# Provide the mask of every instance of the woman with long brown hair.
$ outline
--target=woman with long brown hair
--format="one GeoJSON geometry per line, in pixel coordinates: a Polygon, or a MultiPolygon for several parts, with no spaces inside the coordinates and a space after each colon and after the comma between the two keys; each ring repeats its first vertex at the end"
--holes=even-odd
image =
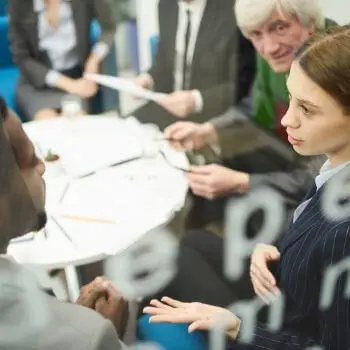
{"type": "Polygon", "coordinates": [[[297,53],[291,69],[287,84],[290,95],[290,106],[282,121],[294,150],[304,156],[325,154],[328,159],[315,179],[315,184],[305,199],[295,211],[293,223],[277,247],[267,245],[258,247],[252,256],[251,277],[256,293],[264,299],[274,293],[283,295],[285,300],[282,325],[278,331],[271,331],[267,325],[257,322],[250,332],[250,342],[246,341],[246,323],[227,309],[199,303],[185,303],[165,297],[161,300],[152,300],[150,306],[144,309],[145,313],[151,314],[150,322],[189,323],[189,331],[211,329],[219,318],[226,318],[230,349],[303,349],[313,346],[320,346],[325,349],[343,350],[350,349],[350,304],[347,277],[345,273],[350,255],[350,217],[341,213],[350,200],[346,195],[333,203],[338,210],[330,212],[332,197],[341,185],[340,178],[345,179],[350,175],[350,27],[346,26],[323,33],[315,34],[297,53]],[[275,261],[273,268],[267,265],[270,259],[275,261]]]}

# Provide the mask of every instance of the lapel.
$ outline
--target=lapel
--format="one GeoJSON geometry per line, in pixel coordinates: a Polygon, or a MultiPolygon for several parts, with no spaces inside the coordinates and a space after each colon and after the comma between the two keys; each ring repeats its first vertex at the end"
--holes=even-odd
{"type": "Polygon", "coordinates": [[[84,17],[87,15],[85,7],[83,3],[83,0],[71,0],[72,11],[72,15],[76,33],[77,43],[77,51],[83,63],[83,61],[84,57],[82,57],[84,50],[84,45],[83,41],[86,36],[85,29],[84,17]]]}
{"type": "Polygon", "coordinates": [[[23,7],[22,7],[17,10],[23,12],[19,17],[24,24],[25,22],[25,27],[27,31],[27,33],[30,37],[32,42],[33,47],[36,57],[39,53],[39,36],[38,19],[38,15],[34,10],[34,1],[25,1],[27,2],[23,2],[23,7]]]}
{"type": "Polygon", "coordinates": [[[192,63],[192,68],[194,69],[199,66],[198,63],[202,56],[207,52],[213,39],[217,36],[218,32],[217,28],[221,25],[220,14],[220,4],[215,0],[207,0],[207,2],[199,29],[196,42],[192,63]]]}
{"type": "MultiPolygon", "coordinates": [[[[323,193],[323,188],[321,187],[313,196],[311,200],[307,206],[295,222],[296,223],[292,224],[289,231],[283,240],[281,241],[280,248],[281,253],[288,249],[292,245],[298,241],[301,237],[313,227],[317,225],[324,220],[321,211],[321,200],[323,193]]],[[[311,194],[312,189],[304,199],[310,198],[309,194],[311,194]]]]}
{"type": "Polygon", "coordinates": [[[169,66],[171,67],[175,67],[176,45],[176,37],[178,24],[179,8],[178,1],[171,1],[173,2],[169,3],[169,7],[166,11],[168,12],[164,14],[166,21],[167,27],[163,29],[165,30],[163,31],[167,33],[166,38],[166,45],[169,55],[168,55],[170,62],[169,66]],[[174,15],[168,15],[172,13],[174,15]]]}

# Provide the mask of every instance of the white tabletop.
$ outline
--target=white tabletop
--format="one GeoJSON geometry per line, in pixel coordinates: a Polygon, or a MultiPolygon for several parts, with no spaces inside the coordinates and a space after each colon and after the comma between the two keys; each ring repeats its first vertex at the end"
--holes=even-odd
{"type": "Polygon", "coordinates": [[[134,118],[123,120],[117,118],[97,116],[86,116],[75,120],[59,119],[47,121],[27,123],[24,128],[42,156],[50,149],[61,157],[55,163],[48,163],[45,178],[47,186],[47,198],[46,207],[49,217],[46,232],[42,231],[35,235],[35,239],[9,244],[8,253],[21,263],[42,266],[46,268],[61,268],[71,265],[79,265],[93,262],[120,253],[129,247],[149,231],[167,223],[184,204],[188,188],[186,175],[176,167],[188,169],[189,163],[184,153],[175,151],[161,138],[162,134],[153,127],[140,125],[134,118]],[[142,158],[121,165],[110,167],[109,165],[138,156],[142,158]]]}

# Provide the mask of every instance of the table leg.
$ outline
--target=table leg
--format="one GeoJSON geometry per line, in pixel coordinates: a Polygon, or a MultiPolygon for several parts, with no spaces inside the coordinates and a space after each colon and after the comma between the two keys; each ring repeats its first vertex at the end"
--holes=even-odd
{"type": "Polygon", "coordinates": [[[80,292],[80,286],[78,274],[75,266],[71,265],[65,268],[65,272],[67,284],[68,294],[69,299],[71,302],[75,302],[79,296],[80,292]]]}

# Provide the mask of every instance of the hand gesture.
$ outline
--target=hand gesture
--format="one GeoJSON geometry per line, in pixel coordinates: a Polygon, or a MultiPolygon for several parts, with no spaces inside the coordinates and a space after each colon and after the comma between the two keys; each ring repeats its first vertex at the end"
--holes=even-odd
{"type": "Polygon", "coordinates": [[[270,271],[268,267],[268,262],[279,260],[280,254],[276,247],[271,245],[262,244],[258,244],[253,253],[251,257],[250,274],[251,279],[254,289],[255,293],[261,298],[268,304],[270,303],[274,295],[277,296],[280,292],[276,285],[276,279],[270,271]]]}
{"type": "Polygon", "coordinates": [[[119,291],[115,287],[112,282],[103,277],[98,277],[92,282],[81,289],[81,293],[77,301],[78,304],[95,310],[107,319],[111,320],[117,329],[119,336],[123,333],[127,321],[128,307],[127,302],[119,291]]]}
{"type": "Polygon", "coordinates": [[[237,335],[240,324],[240,320],[233,314],[229,311],[223,308],[196,302],[188,303],[181,302],[164,296],[160,301],[156,300],[152,300],[149,305],[143,309],[143,312],[151,315],[150,322],[157,322],[182,323],[189,324],[188,332],[192,332],[198,330],[209,330],[219,322],[223,322],[228,334],[235,338],[237,335]]]}

